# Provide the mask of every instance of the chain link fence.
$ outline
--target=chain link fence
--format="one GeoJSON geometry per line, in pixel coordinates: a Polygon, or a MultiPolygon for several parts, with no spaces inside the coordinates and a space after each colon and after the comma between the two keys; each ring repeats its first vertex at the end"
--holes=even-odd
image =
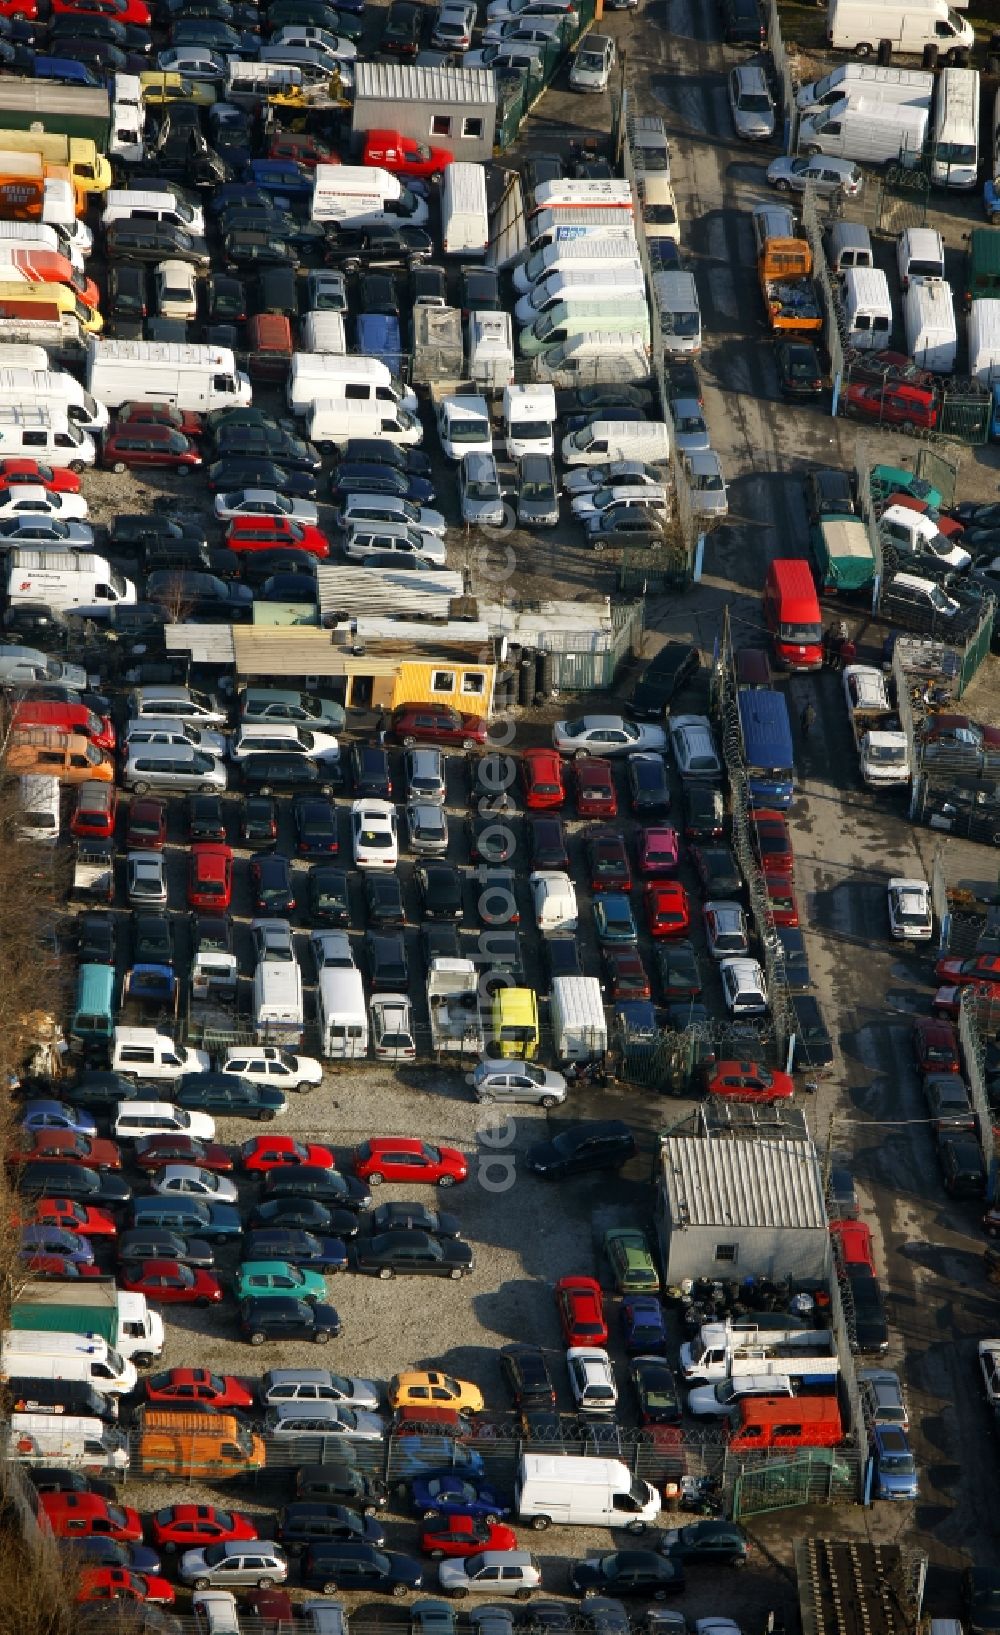
{"type": "Polygon", "coordinates": [[[795,82],[782,34],[777,0],[766,0],[765,15],[767,34],[767,46],[773,62],[775,99],[782,123],[784,152],[791,155],[797,149],[799,117],[795,96],[795,82]]]}
{"type": "Polygon", "coordinates": [[[871,473],[875,461],[866,443],[859,439],[856,444],[855,461],[855,480],[859,512],[864,521],[874,564],[873,597],[872,606],[875,611],[885,576],[882,534],[878,524],[878,512],[871,479],[871,473]]]}
{"type": "Polygon", "coordinates": [[[559,71],[562,65],[581,37],[594,24],[597,0],[580,0],[566,19],[558,37],[545,44],[537,59],[525,73],[512,80],[498,80],[498,101],[495,146],[496,152],[502,152],[516,141],[524,122],[559,71]]]}
{"type": "Polygon", "coordinates": [[[986,1087],[986,1030],[995,1031],[995,1019],[990,1016],[993,1007],[982,1003],[974,988],[966,987],[961,996],[958,1024],[958,1033],[966,1079],[978,1123],[978,1132],[988,1175],[992,1178],[996,1157],[993,1118],[986,1087]]]}
{"type": "Polygon", "coordinates": [[[823,311],[823,338],[830,360],[831,377],[833,382],[832,414],[836,415],[845,365],[845,342],[846,324],[838,291],[829,272],[823,238],[824,221],[821,215],[821,203],[814,188],[809,186],[803,195],[801,212],[802,228],[812,254],[814,281],[819,292],[823,311]]]}

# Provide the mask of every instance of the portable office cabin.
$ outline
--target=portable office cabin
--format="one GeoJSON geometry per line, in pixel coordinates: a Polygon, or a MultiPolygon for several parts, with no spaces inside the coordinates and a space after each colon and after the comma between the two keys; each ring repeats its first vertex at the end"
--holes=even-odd
{"type": "Polygon", "coordinates": [[[412,140],[446,148],[456,160],[486,161],[492,158],[496,125],[497,91],[493,70],[446,67],[424,67],[401,63],[360,61],[354,64],[354,100],[352,120],[352,144],[360,150],[369,131],[391,129],[412,140]]]}

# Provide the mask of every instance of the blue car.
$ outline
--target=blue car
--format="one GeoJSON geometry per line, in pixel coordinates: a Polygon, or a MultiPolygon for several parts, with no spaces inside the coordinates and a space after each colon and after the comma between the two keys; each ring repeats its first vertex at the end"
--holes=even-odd
{"type": "Polygon", "coordinates": [[[351,493],[384,494],[407,499],[418,504],[433,504],[437,494],[434,485],[426,478],[401,472],[390,466],[359,461],[355,462],[342,461],[336,467],[330,481],[330,494],[335,504],[340,503],[351,493]]]}
{"type": "Polygon", "coordinates": [[[26,1257],[45,1256],[58,1256],[76,1265],[93,1265],[96,1258],[91,1241],[83,1235],[74,1234],[53,1225],[40,1224],[23,1227],[21,1233],[21,1250],[26,1257]]]}
{"type": "Polygon", "coordinates": [[[593,902],[593,913],[597,937],[602,944],[618,945],[633,944],[637,941],[637,930],[628,895],[617,892],[601,893],[593,902]]]}
{"type": "Polygon", "coordinates": [[[915,1500],[919,1494],[919,1479],[915,1460],[909,1446],[905,1432],[898,1425],[876,1424],[871,1429],[871,1437],[874,1468],[872,1493],[875,1498],[891,1500],[915,1500]]]}
{"type": "Polygon", "coordinates": [[[120,1568],[141,1573],[160,1574],[163,1570],[158,1552],[146,1546],[120,1542],[110,1537],[86,1536],[71,1538],[66,1541],[78,1558],[79,1567],[102,1567],[120,1568]]]}
{"type": "Polygon", "coordinates": [[[451,1471],[430,1474],[414,1479],[411,1489],[414,1509],[426,1519],[433,1516],[461,1514],[498,1520],[509,1513],[509,1507],[486,1481],[480,1478],[463,1476],[451,1471]]]}
{"type": "Polygon", "coordinates": [[[208,205],[208,209],[212,215],[218,216],[234,206],[267,209],[272,209],[273,199],[252,182],[231,182],[216,188],[208,205]]]}
{"type": "Polygon", "coordinates": [[[97,1134],[97,1122],[87,1111],[53,1099],[34,1099],[25,1103],[21,1126],[24,1131],[31,1133],[43,1130],[60,1130],[91,1137],[97,1134]]]}
{"type": "Polygon", "coordinates": [[[246,1234],[241,1252],[246,1260],[282,1260],[298,1267],[308,1268],[321,1273],[333,1273],[348,1268],[347,1246],[337,1237],[318,1236],[304,1230],[282,1229],[260,1229],[246,1234]]]}
{"type": "Polygon", "coordinates": [[[450,1437],[437,1435],[409,1435],[397,1439],[398,1447],[393,1453],[393,1470],[406,1477],[414,1478],[445,1473],[457,1473],[462,1476],[475,1477],[484,1475],[484,1462],[478,1453],[450,1437]]]}
{"type": "Polygon", "coordinates": [[[268,195],[278,193],[291,200],[311,200],[313,192],[313,174],[311,170],[295,161],[283,159],[254,159],[247,166],[246,181],[268,195]]]}
{"type": "Polygon", "coordinates": [[[620,1310],[620,1318],[625,1349],[630,1354],[666,1354],[667,1344],[667,1329],[665,1313],[659,1300],[651,1295],[629,1295],[623,1299],[620,1310]]]}

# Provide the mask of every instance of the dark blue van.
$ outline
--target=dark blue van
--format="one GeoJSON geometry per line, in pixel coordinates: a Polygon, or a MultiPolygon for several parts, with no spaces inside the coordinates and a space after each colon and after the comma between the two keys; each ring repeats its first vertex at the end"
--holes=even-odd
{"type": "Polygon", "coordinates": [[[738,690],[739,710],[751,805],[783,809],[790,806],[794,793],[794,761],[791,725],[785,695],[775,689],[756,688],[738,690]]]}

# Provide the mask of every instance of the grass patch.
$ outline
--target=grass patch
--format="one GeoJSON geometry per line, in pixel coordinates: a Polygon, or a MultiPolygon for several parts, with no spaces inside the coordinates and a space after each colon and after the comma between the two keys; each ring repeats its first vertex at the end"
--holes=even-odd
{"type": "MultiPolygon", "coordinates": [[[[779,11],[782,37],[787,50],[797,48],[803,51],[815,51],[824,49],[826,42],[826,8],[812,4],[800,4],[793,0],[780,0],[779,11]]],[[[997,7],[1000,12],[1000,0],[996,0],[997,7]]]]}

